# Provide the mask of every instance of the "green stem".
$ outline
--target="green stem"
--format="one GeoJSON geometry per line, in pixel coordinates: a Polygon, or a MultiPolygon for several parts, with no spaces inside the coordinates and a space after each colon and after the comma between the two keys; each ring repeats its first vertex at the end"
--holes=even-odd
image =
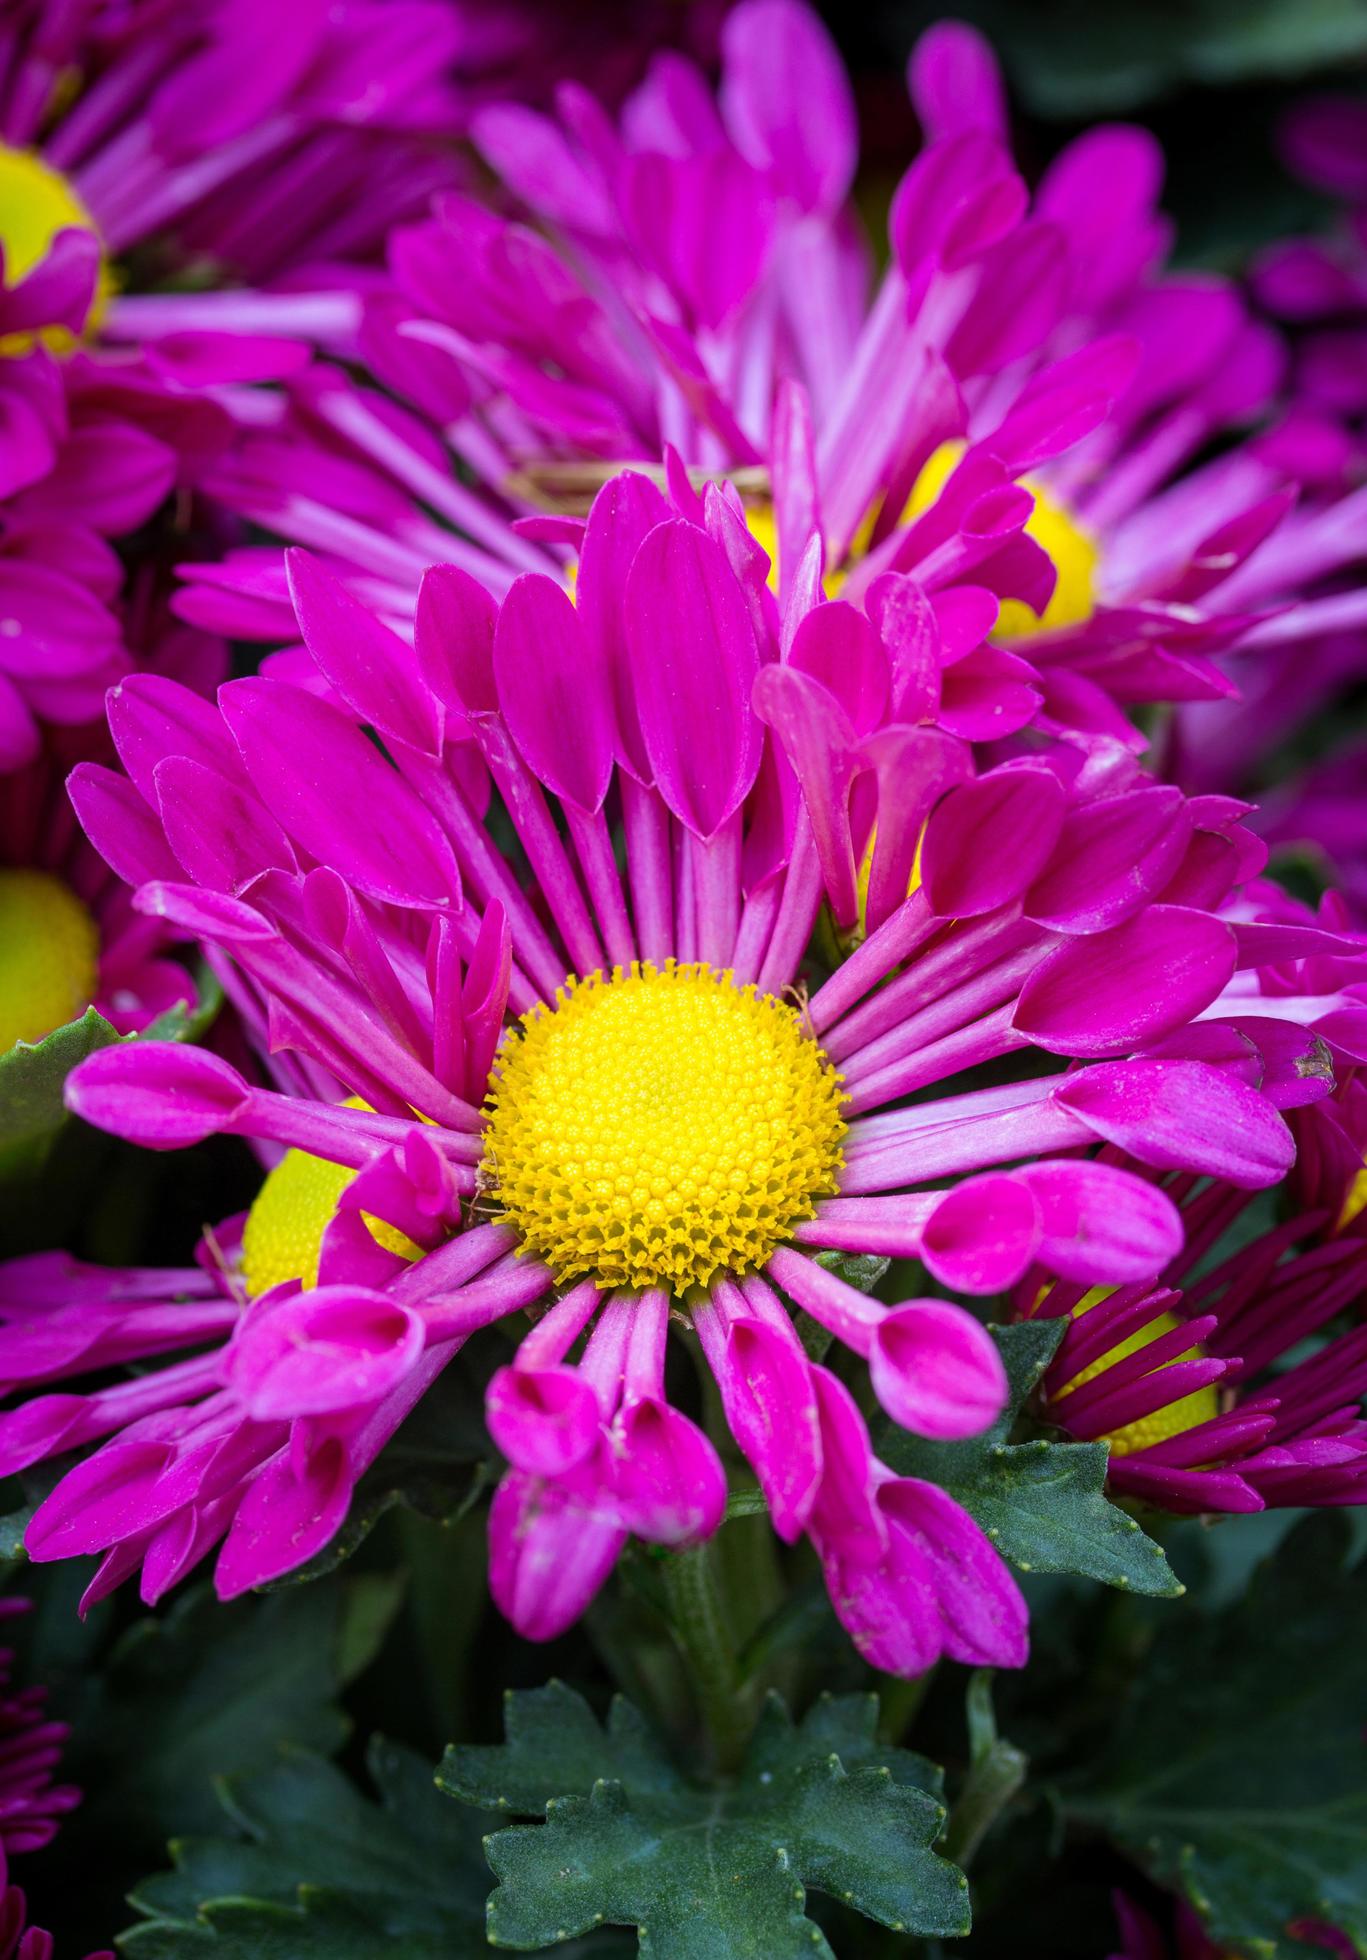
{"type": "Polygon", "coordinates": [[[740,1678],[735,1643],[718,1587],[710,1547],[705,1543],[686,1551],[668,1555],[663,1566],[669,1613],[675,1636],[687,1665],[710,1742],[716,1769],[724,1775],[737,1770],[751,1729],[749,1698],[740,1678]]]}
{"type": "Polygon", "coordinates": [[[890,1678],[879,1684],[882,1731],[888,1741],[899,1744],[905,1741],[936,1674],[936,1663],[918,1676],[902,1679],[890,1678]]]}
{"type": "Polygon", "coordinates": [[[944,1855],[966,1870],[999,1814],[1023,1786],[1029,1761],[1019,1748],[998,1736],[991,1698],[991,1670],[977,1670],[971,1678],[966,1700],[970,1743],[970,1768],[965,1784],[953,1808],[941,1847],[944,1855]]]}

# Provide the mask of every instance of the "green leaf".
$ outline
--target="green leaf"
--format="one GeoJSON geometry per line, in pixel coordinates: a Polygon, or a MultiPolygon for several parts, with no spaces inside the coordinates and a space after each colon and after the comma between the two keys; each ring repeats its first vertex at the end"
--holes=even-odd
{"type": "Polygon", "coordinates": [[[92,1006],[83,1015],[34,1043],[18,1042],[0,1056],[0,1163],[40,1146],[65,1121],[64,1086],[68,1074],[92,1053],[121,1041],[197,1039],[213,1021],[222,1003],[222,988],[207,966],[201,965],[195,973],[200,1002],[192,1011],[181,1001],[160,1015],[140,1034],[124,1036],[92,1006]]]}
{"type": "Polygon", "coordinates": [[[1107,1724],[1107,1739],[1099,1755],[1059,1791],[1066,1812],[1079,1822],[1103,1828],[1163,1885],[1185,1892],[1218,1945],[1265,1957],[1321,1953],[1286,1932],[1291,1923],[1308,1918],[1336,1926],[1367,1954],[1367,1640],[1367,1569],[1347,1570],[1348,1525],[1338,1514],[1301,1523],[1258,1571],[1246,1597],[1214,1613],[1185,1612],[1162,1622],[1148,1655],[1107,1724]]]}
{"type": "Polygon", "coordinates": [[[1002,1354],[1010,1387],[1008,1406],[996,1424],[981,1436],[959,1443],[932,1443],[887,1423],[879,1433],[879,1452],[895,1471],[942,1485],[973,1516],[1005,1558],[1022,1570],[1079,1574],[1139,1593],[1174,1597],[1183,1591],[1160,1547],[1144,1533],[1136,1521],[1104,1496],[1108,1445],[1038,1439],[1015,1443],[1006,1440],[1061,1340],[1066,1323],[1054,1318],[989,1329],[1002,1354]]]}
{"type": "Polygon", "coordinates": [[[554,1682],[544,1689],[507,1696],[507,1740],[502,1746],[450,1748],[438,1776],[439,1786],[465,1803],[544,1816],[545,1823],[504,1829],[486,1840],[486,1854],[499,1882],[487,1905],[489,1943],[521,1950],[556,1943],[606,1923],[638,1927],[641,1954],[655,1960],[780,1960],[831,1953],[822,1933],[803,1913],[808,1886],[830,1894],[885,1926],[928,1935],[963,1934],[969,1925],[967,1880],[930,1848],[944,1820],[937,1771],[923,1759],[876,1742],[874,1697],[823,1698],[797,1726],[774,1696],[767,1703],[736,1783],[705,1789],[683,1778],[635,1708],[618,1698],[604,1730],[580,1697],[554,1682]]]}
{"type": "Polygon", "coordinates": [[[398,1606],[397,1590],[371,1575],[368,1585],[315,1588],[304,1594],[221,1603],[205,1588],[181,1599],[167,1616],[139,1620],[117,1641],[98,1676],[86,1673],[62,1708],[74,1722],[68,1766],[88,1792],[78,1820],[83,1838],[105,1831],[155,1850],[175,1831],[213,1828],[218,1812],[213,1779],[260,1766],[284,1740],[326,1752],[341,1745],[349,1725],[334,1705],[335,1696],[374,1654],[379,1615],[398,1606]]]}
{"type": "Polygon", "coordinates": [[[121,1950],[142,1960],[171,1960],[208,1951],[224,1960],[286,1960],[286,1956],[328,1955],[333,1960],[371,1960],[378,1951],[400,1951],[407,1960],[441,1960],[487,1952],[483,1921],[487,1875],[473,1822],[436,1797],[431,1766],[413,1751],[376,1738],[368,1750],[367,1767],[380,1801],[365,1796],[338,1769],[316,1754],[288,1748],[264,1772],[221,1782],[218,1796],[238,1836],[178,1841],[171,1848],[176,1869],[143,1882],[131,1899],[144,1921],[121,1937],[121,1950]]]}
{"type": "Polygon", "coordinates": [[[55,1030],[37,1043],[17,1042],[0,1057],[0,1151],[7,1152],[36,1144],[65,1120],[63,1093],[66,1077],[75,1066],[91,1054],[121,1039],[112,1025],[91,1006],[81,1018],[55,1030]]]}

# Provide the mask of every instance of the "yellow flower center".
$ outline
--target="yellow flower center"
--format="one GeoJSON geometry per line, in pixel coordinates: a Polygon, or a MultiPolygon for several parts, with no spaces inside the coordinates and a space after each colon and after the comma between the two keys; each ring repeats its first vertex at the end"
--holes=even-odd
{"type": "MultiPolygon", "coordinates": [[[[44,260],[59,232],[73,227],[98,233],[93,219],[71,183],[34,153],[0,144],[0,244],[3,248],[5,284],[13,287],[44,260]]],[[[0,353],[11,354],[26,352],[37,338],[56,352],[68,352],[75,343],[68,330],[54,327],[37,334],[21,333],[0,338],[0,353]]],[[[102,255],[96,291],[84,330],[93,333],[105,313],[115,285],[106,258],[102,255]]]]}
{"type": "MultiPolygon", "coordinates": [[[[1096,542],[1060,503],[1035,479],[1024,478],[1021,485],[1034,496],[1035,506],[1024,530],[1046,552],[1056,568],[1058,582],[1042,616],[1022,602],[1011,600],[1002,603],[993,639],[1010,642],[1036,633],[1083,623],[1091,617],[1095,603],[1095,585],[1100,553],[1096,542]]],[[[902,515],[902,523],[909,523],[933,507],[963,455],[964,443],[956,441],[942,444],[923,466],[902,515]]]]}
{"type": "Polygon", "coordinates": [[[504,1039],[486,1107],[484,1180],[531,1255],[546,1261],[561,1280],[591,1277],[602,1287],[666,1287],[678,1295],[721,1274],[758,1269],[797,1223],[813,1215],[817,1198],[834,1192],[844,1157],[841,1082],[793,1007],[706,965],[667,963],[568,981],[551,1009],[536,1007],[504,1039]]]}
{"type": "MultiPolygon", "coordinates": [[[[1024,478],[1021,485],[1035,498],[1034,509],[1025,527],[1026,533],[1046,552],[1057,572],[1055,588],[1042,616],[1021,601],[1003,601],[992,639],[1005,642],[1085,622],[1093,614],[1100,550],[1094,539],[1036,479],[1024,478]]],[[[964,453],[965,443],[956,440],[942,443],[922,467],[901,515],[900,524],[907,527],[934,506],[964,453]]],[[[866,555],[878,513],[877,501],[866,514],[849,546],[845,565],[829,568],[822,584],[826,598],[837,597],[847,577],[847,567],[866,555]]],[[[764,500],[746,505],[747,528],[776,566],[778,540],[773,504],[764,500]]],[[[776,571],[771,571],[769,583],[776,588],[776,571]]]]}
{"type": "Polygon", "coordinates": [[[1357,1173],[1348,1188],[1343,1208],[1337,1223],[1336,1230],[1342,1231],[1367,1208],[1367,1164],[1357,1173]]]}
{"type": "Polygon", "coordinates": [[[96,991],[99,948],[98,928],[88,910],[58,878],[35,870],[0,870],[0,1053],[6,1052],[18,1041],[34,1042],[86,1011],[96,991]]]}
{"type": "MultiPolygon", "coordinates": [[[[1219,1415],[1219,1402],[1215,1385],[1204,1386],[1107,1435],[1112,1455],[1126,1455],[1185,1432],[1219,1415]]],[[[1178,1328],[1183,1323],[1172,1313],[1163,1313],[1093,1361],[1052,1397],[1057,1404],[1075,1389],[1097,1378],[1121,1360],[1139,1352],[1161,1336],[1178,1328]]],[[[1085,1295],[1073,1311],[1073,1318],[1085,1314],[1111,1294],[1114,1288],[1098,1288],[1085,1295]]],[[[1195,1346],[1160,1367],[1201,1358],[1201,1348],[1195,1346]]]]}
{"type": "MultiPolygon", "coordinates": [[[[290,1149],[268,1174],[248,1214],[242,1234],[241,1274],[248,1296],[254,1299],[284,1281],[298,1279],[306,1289],[316,1286],[322,1238],[335,1213],[341,1193],[356,1174],[355,1170],[298,1149],[290,1149]]],[[[422,1249],[393,1226],[365,1213],[361,1215],[378,1244],[410,1260],[421,1256],[422,1249]]],[[[350,1098],[345,1106],[355,1110],[369,1107],[359,1098],[350,1098]]]]}

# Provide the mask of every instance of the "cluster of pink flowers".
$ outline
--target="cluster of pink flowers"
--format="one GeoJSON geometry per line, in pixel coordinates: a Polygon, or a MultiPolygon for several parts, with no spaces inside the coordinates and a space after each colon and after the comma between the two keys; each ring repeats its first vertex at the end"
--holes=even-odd
{"type": "MultiPolygon", "coordinates": [[[[488,1388],[488,1430],[507,1464],[489,1516],[492,1593],[523,1635],[551,1638],[584,1611],[630,1538],[685,1548],[722,1522],[729,1450],[749,1464],[780,1538],[812,1542],[838,1615],[874,1666],[912,1676],[938,1658],[1019,1666],[1027,1648],[1025,1601],[988,1535],[945,1490],[882,1462],[869,1414],[939,1442],[979,1435],[1002,1414],[1007,1379],[972,1299],[1069,1319],[1035,1412],[1068,1435],[1113,1441],[1112,1491],[1180,1513],[1358,1502],[1367,1492],[1364,1174],[1367,944],[1349,898],[1303,908],[1265,880],[1268,821],[1240,793],[1288,722],[1364,671],[1367,597],[1350,579],[1367,539],[1356,446],[1249,294],[1170,269],[1154,139],[1120,126],[1077,138],[1032,188],[1016,169],[994,59],[972,31],[947,23],[922,38],[909,77],[926,142],[895,191],[881,274],[849,204],[857,147],[852,95],[823,27],[800,0],[741,0],[720,28],[720,85],[685,51],[662,52],[626,99],[577,79],[512,100],[460,73],[456,10],[422,0],[284,10],[75,7],[21,11],[0,33],[0,169],[42,170],[60,223],[1,301],[0,732],[6,863],[69,887],[99,924],[92,1001],[124,1032],[194,993],[175,946],[197,947],[227,992],[247,1059],[155,1039],[107,1047],[70,1076],[66,1100],[87,1121],[156,1150],[243,1135],[271,1170],[249,1215],[217,1223],[187,1269],[110,1271],[44,1252],[0,1270],[0,1470],[82,1449],[28,1527],[35,1561],[101,1553],[92,1599],[136,1574],[150,1603],[210,1556],[224,1598],[298,1568],[338,1533],[358,1482],[439,1375],[494,1321],[516,1317],[517,1345],[488,1388]],[[708,1434],[665,1388],[671,1323],[713,1375],[728,1435],[708,1434]],[[1210,1270],[1203,1259],[1256,1193],[1276,1188],[1287,1214],[1210,1270]],[[885,1305],[855,1281],[878,1260],[919,1261],[929,1291],[885,1305]],[[83,90],[54,121],[51,82],[75,45],[92,52],[83,90]],[[56,814],[56,768],[108,700],[68,784],[83,837],[56,814]],[[259,673],[222,684],[227,638],[268,644],[259,673]],[[497,190],[435,139],[467,127],[497,190]],[[188,258],[214,290],[164,290],[188,258]],[[1166,711],[1152,756],[1134,714],[1166,711]],[[110,547],[152,525],[147,556],[110,547]]],[[[1296,295],[1321,259],[1264,267],[1257,297],[1296,295]]]]}

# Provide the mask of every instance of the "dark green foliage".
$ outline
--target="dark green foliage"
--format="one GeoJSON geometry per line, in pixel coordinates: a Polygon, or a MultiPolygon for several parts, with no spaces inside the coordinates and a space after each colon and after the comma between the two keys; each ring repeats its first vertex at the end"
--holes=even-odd
{"type": "Polygon", "coordinates": [[[1163,1619],[1144,1664],[1132,1673],[1099,1755],[1060,1786],[1064,1809],[1077,1823],[1104,1829],[1162,1884],[1185,1893],[1219,1942],[1262,1956],[1318,1952],[1285,1932],[1290,1923],[1307,1918],[1335,1925],[1367,1952],[1367,1641],[1367,1570],[1346,1564],[1347,1530],[1340,1517],[1324,1515],[1301,1525],[1259,1569],[1247,1594],[1216,1612],[1163,1619]]]}
{"type": "Polygon", "coordinates": [[[1136,1521],[1104,1496],[1108,1450],[1105,1443],[1056,1442],[1043,1437],[1016,1443],[1006,1441],[1063,1335],[1064,1321],[1042,1320],[992,1329],[1011,1383],[1008,1407],[996,1424],[980,1437],[949,1444],[927,1442],[889,1424],[880,1436],[880,1453],[896,1471],[943,1484],[983,1528],[1004,1556],[1023,1571],[1075,1573],[1140,1593],[1171,1596],[1182,1592],[1159,1546],[1143,1532],[1136,1521]]]}
{"type": "Polygon", "coordinates": [[[542,1824],[504,1829],[487,1840],[486,1851],[499,1883],[489,1903],[489,1938],[497,1946],[526,1949],[569,1938],[606,1923],[637,1926],[641,1953],[657,1960],[781,1960],[784,1955],[830,1954],[824,1935],[803,1913],[807,1887],[827,1892],[885,1926],[932,1935],[962,1934],[969,1920],[966,1880],[930,1848],[944,1820],[937,1771],[918,1757],[875,1741],[876,1704],[869,1697],[825,1698],[796,1726],[776,1698],[769,1699],[735,1784],[704,1788],[684,1777],[632,1706],[618,1698],[604,1730],[581,1698],[554,1682],[545,1689],[508,1697],[506,1743],[494,1747],[450,1749],[438,1777],[442,1789],[468,1803],[546,1818],[542,1824]]]}

